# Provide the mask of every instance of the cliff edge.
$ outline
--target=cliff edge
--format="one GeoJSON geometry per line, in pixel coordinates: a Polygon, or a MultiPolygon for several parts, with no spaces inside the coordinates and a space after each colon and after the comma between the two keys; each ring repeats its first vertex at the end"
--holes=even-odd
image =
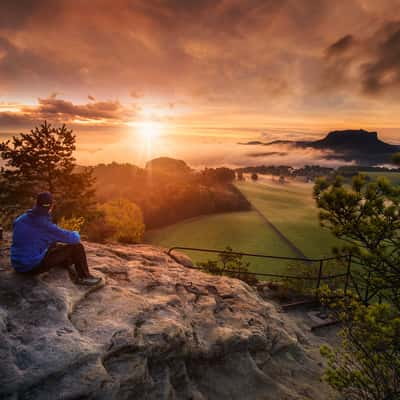
{"type": "Polygon", "coordinates": [[[239,280],[214,276],[185,267],[191,261],[182,256],[174,260],[159,248],[145,245],[127,246],[86,243],[89,263],[95,275],[104,277],[104,284],[94,288],[76,286],[70,281],[67,270],[53,270],[37,278],[20,276],[3,264],[7,258],[3,255],[0,279],[0,398],[9,400],[50,399],[76,400],[89,399],[202,399],[325,399],[332,393],[320,380],[322,366],[318,350],[318,340],[310,339],[305,329],[279,311],[275,305],[262,299],[255,290],[239,280]]]}

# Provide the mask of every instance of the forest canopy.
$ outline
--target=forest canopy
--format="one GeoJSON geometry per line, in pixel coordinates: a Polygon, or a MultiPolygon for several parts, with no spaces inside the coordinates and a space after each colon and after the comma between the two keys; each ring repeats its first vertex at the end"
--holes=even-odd
{"type": "Polygon", "coordinates": [[[245,210],[249,209],[250,205],[241,193],[232,184],[235,177],[234,171],[227,168],[208,168],[202,171],[194,171],[183,161],[164,157],[149,161],[144,169],[131,164],[100,164],[94,167],[94,175],[96,179],[96,193],[97,201],[102,203],[119,198],[125,198],[138,204],[144,214],[144,221],[147,228],[161,227],[183,219],[210,213],[245,210]]]}

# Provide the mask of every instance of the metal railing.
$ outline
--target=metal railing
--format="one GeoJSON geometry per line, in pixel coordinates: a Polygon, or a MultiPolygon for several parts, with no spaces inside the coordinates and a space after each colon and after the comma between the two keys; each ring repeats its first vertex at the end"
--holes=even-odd
{"type": "MultiPolygon", "coordinates": [[[[285,261],[303,262],[309,265],[317,263],[318,265],[318,269],[317,276],[296,275],[280,274],[264,272],[256,272],[246,270],[245,274],[257,277],[262,277],[277,278],[291,280],[303,280],[314,281],[316,282],[315,289],[317,293],[321,285],[322,281],[327,281],[340,278],[344,278],[344,292],[346,295],[349,285],[353,279],[351,273],[352,256],[350,255],[321,258],[307,258],[295,257],[275,256],[243,252],[191,247],[177,246],[173,246],[167,252],[167,254],[173,257],[172,251],[177,250],[194,251],[196,252],[220,254],[243,256],[285,261]],[[346,272],[337,274],[324,275],[323,272],[325,263],[332,261],[338,261],[341,260],[347,263],[347,267],[346,272]]],[[[233,272],[239,276],[244,272],[239,269],[235,271],[224,270],[228,274],[233,272]]],[[[202,269],[196,266],[190,268],[198,269],[202,269]]]]}

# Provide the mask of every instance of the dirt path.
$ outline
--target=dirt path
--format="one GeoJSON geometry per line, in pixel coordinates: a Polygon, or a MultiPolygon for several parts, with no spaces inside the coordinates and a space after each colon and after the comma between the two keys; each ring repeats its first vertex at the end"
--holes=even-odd
{"type": "Polygon", "coordinates": [[[253,205],[249,199],[248,199],[252,205],[252,209],[257,212],[257,213],[263,220],[277,235],[293,252],[296,256],[296,257],[303,258],[308,258],[299,248],[294,245],[295,244],[288,239],[269,219],[258,209],[253,205]]]}

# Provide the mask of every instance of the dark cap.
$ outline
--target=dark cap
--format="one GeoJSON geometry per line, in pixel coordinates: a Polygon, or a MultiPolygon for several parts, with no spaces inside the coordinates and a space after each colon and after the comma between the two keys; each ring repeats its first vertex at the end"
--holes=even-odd
{"type": "Polygon", "coordinates": [[[49,192],[42,192],[38,194],[37,197],[36,205],[40,207],[49,208],[51,207],[53,200],[52,194],[49,192]]]}

